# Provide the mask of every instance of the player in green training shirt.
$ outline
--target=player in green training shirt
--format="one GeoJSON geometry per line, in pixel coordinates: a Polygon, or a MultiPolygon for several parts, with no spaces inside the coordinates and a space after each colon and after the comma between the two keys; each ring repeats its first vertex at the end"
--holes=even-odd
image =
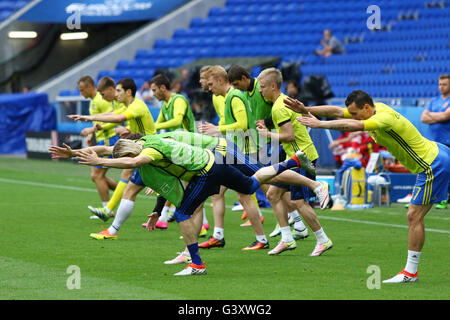
{"type": "MultiPolygon", "coordinates": [[[[318,192],[323,197],[328,197],[328,192],[315,182],[295,173],[288,169],[299,165],[300,160],[296,157],[270,167],[261,168],[251,177],[246,176],[237,169],[225,164],[221,154],[182,143],[156,135],[148,135],[136,141],[120,139],[114,147],[99,146],[78,150],[72,150],[66,144],[63,148],[54,146],[49,149],[54,158],[66,158],[77,157],[81,164],[92,165],[101,165],[117,168],[139,168],[133,176],[130,182],[137,187],[133,198],[129,200],[122,199],[117,215],[111,227],[98,234],[90,235],[97,239],[115,239],[119,228],[130,215],[134,207],[134,201],[138,192],[146,185],[175,202],[177,206],[174,216],[179,225],[192,259],[188,267],[174,275],[189,275],[206,274],[205,264],[200,257],[198,246],[198,233],[201,227],[201,220],[190,219],[197,207],[211,195],[219,191],[221,184],[242,193],[251,194],[263,183],[271,181],[303,185],[307,185],[318,192]],[[180,180],[189,181],[188,185],[184,191],[181,201],[173,194],[179,188],[171,189],[172,185],[161,183],[162,175],[180,180]],[[112,154],[114,159],[105,159],[98,156],[112,154]]],[[[157,219],[157,214],[150,214],[148,229],[153,229],[157,219]]]]}
{"type": "MultiPolygon", "coordinates": [[[[288,158],[299,150],[303,151],[310,161],[314,163],[318,156],[316,149],[305,126],[301,125],[296,119],[298,115],[284,107],[283,101],[286,95],[281,92],[281,87],[283,80],[281,72],[274,68],[269,68],[262,71],[258,78],[260,82],[260,91],[265,98],[274,101],[272,109],[272,120],[277,130],[269,132],[263,124],[259,124],[258,129],[262,135],[281,142],[288,158]]],[[[278,254],[286,250],[291,250],[296,248],[296,243],[292,236],[288,221],[287,215],[288,209],[282,199],[283,194],[290,191],[291,195],[291,203],[297,210],[313,231],[317,241],[315,247],[310,256],[319,256],[324,252],[332,248],[333,244],[324,231],[313,208],[309,205],[310,191],[306,188],[284,185],[271,185],[267,193],[268,198],[271,204],[278,222],[281,228],[281,232],[282,238],[277,247],[272,250],[269,254],[278,254]]],[[[315,172],[309,173],[298,167],[297,172],[311,179],[315,180],[315,172]]]]}
{"type": "Polygon", "coordinates": [[[335,106],[327,106],[305,107],[300,101],[287,98],[284,101],[287,107],[304,115],[296,119],[305,125],[314,128],[323,128],[344,131],[368,131],[377,144],[382,145],[412,173],[417,174],[417,178],[411,202],[407,214],[409,230],[408,237],[408,256],[405,268],[393,278],[383,281],[385,283],[392,283],[413,282],[418,280],[417,269],[425,238],[424,218],[432,205],[446,199],[450,181],[450,149],[442,144],[431,141],[423,137],[410,121],[388,106],[382,103],[375,103],[369,94],[361,90],[355,90],[347,98],[345,102],[346,108],[335,106]],[[349,118],[340,120],[320,121],[314,116],[333,118],[349,118]]]}
{"type": "MultiPolygon", "coordinates": [[[[206,134],[215,136],[224,135],[228,140],[233,142],[242,153],[251,158],[257,160],[259,147],[256,129],[253,119],[251,110],[245,95],[239,90],[232,87],[229,82],[226,70],[222,66],[211,66],[206,73],[207,84],[209,89],[214,95],[225,97],[224,112],[224,121],[217,126],[210,123],[205,123],[200,127],[200,131],[206,134]]],[[[224,194],[227,190],[223,187],[218,196],[214,196],[213,203],[215,223],[213,236],[204,243],[200,244],[200,248],[209,248],[217,246],[223,247],[225,243],[224,236],[224,221],[225,209],[224,194]]],[[[244,196],[240,201],[245,211],[249,218],[251,224],[246,224],[252,226],[258,236],[258,242],[252,250],[266,248],[268,247],[268,242],[265,236],[262,226],[263,217],[261,212],[258,207],[255,196],[248,197],[244,196]]]]}
{"type": "Polygon", "coordinates": [[[155,97],[159,100],[163,102],[160,113],[156,122],[156,130],[158,131],[164,129],[172,131],[180,128],[192,132],[196,132],[194,117],[188,100],[183,95],[174,93],[171,90],[170,80],[164,74],[158,74],[151,80],[150,85],[155,97]]]}

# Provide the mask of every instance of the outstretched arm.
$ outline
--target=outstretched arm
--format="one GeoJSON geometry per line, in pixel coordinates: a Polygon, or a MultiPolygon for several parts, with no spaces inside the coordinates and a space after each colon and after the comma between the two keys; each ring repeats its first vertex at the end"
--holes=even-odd
{"type": "Polygon", "coordinates": [[[127,169],[136,168],[151,162],[151,160],[149,157],[141,155],[134,157],[124,157],[111,159],[105,158],[99,158],[97,154],[92,150],[87,149],[79,151],[77,157],[80,164],[95,166],[100,165],[108,167],[123,169],[127,169]]]}
{"type": "Polygon", "coordinates": [[[295,99],[288,97],[283,100],[286,107],[298,113],[302,114],[306,114],[310,113],[316,117],[337,118],[344,118],[344,109],[338,106],[326,105],[321,106],[305,107],[303,103],[295,99]]]}
{"type": "Polygon", "coordinates": [[[331,129],[333,130],[353,132],[354,131],[364,131],[364,123],[359,120],[347,119],[343,120],[339,120],[321,121],[315,117],[310,112],[306,115],[301,117],[297,117],[297,120],[306,126],[313,128],[331,129]]]}
{"type": "Polygon", "coordinates": [[[127,120],[127,118],[124,114],[106,113],[102,113],[104,114],[84,115],[68,115],[67,117],[76,121],[83,121],[87,122],[94,121],[108,122],[119,123],[123,122],[127,120]]]}
{"type": "Polygon", "coordinates": [[[87,148],[81,149],[74,149],[76,150],[71,149],[68,145],[64,143],[62,147],[57,146],[53,146],[49,148],[49,153],[51,153],[53,159],[69,159],[73,157],[77,157],[80,153],[82,151],[92,150],[92,152],[95,152],[98,156],[111,155],[112,153],[113,147],[111,146],[95,146],[87,148]]]}

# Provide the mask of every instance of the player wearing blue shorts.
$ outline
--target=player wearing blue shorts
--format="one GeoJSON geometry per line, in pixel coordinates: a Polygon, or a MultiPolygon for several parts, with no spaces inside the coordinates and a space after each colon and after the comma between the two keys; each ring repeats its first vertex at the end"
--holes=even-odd
{"type": "Polygon", "coordinates": [[[423,137],[410,121],[388,106],[382,103],[374,103],[370,95],[361,90],[355,90],[347,98],[345,103],[348,108],[343,108],[336,106],[305,107],[300,101],[289,98],[285,99],[286,106],[295,111],[305,115],[296,119],[303,124],[313,128],[321,128],[345,131],[369,131],[375,142],[386,147],[390,153],[412,173],[417,174],[417,178],[412,199],[407,214],[409,230],[408,237],[408,256],[405,268],[393,278],[383,281],[385,283],[394,283],[413,282],[418,280],[417,270],[421,253],[425,239],[425,231],[424,218],[433,205],[446,199],[450,180],[450,149],[442,144],[431,141],[423,137]],[[321,121],[314,116],[334,118],[353,118],[343,120],[321,121]]]}
{"type": "MultiPolygon", "coordinates": [[[[269,131],[263,121],[258,121],[258,131],[262,135],[281,142],[288,158],[299,150],[303,151],[311,162],[315,161],[318,157],[317,151],[305,126],[296,121],[296,117],[299,115],[284,107],[283,99],[287,96],[281,92],[281,86],[283,81],[281,72],[274,68],[269,68],[262,71],[258,77],[260,85],[261,94],[268,100],[273,101],[272,114],[272,120],[275,127],[276,131],[269,131]]],[[[287,214],[289,209],[281,199],[284,194],[290,191],[291,195],[291,205],[295,207],[305,221],[310,227],[316,238],[316,244],[310,256],[319,256],[333,247],[333,243],[327,236],[320,223],[314,210],[309,204],[309,192],[298,187],[291,186],[286,185],[271,185],[267,194],[267,196],[271,204],[280,227],[282,239],[274,249],[269,252],[270,255],[279,254],[287,250],[292,250],[296,248],[296,242],[291,232],[287,214]]],[[[315,169],[307,176],[315,181],[315,169]]],[[[305,226],[303,225],[304,230],[298,230],[299,233],[304,232],[308,232],[305,226]]],[[[323,187],[328,188],[328,184],[322,181],[323,187]]],[[[306,171],[296,171],[299,173],[306,175],[306,171]]]]}
{"type": "MultiPolygon", "coordinates": [[[[94,80],[89,76],[84,76],[79,79],[77,84],[81,94],[83,97],[91,99],[89,106],[90,115],[114,111],[114,106],[112,102],[104,100],[102,96],[95,86],[94,80]]],[[[117,185],[116,181],[106,176],[107,168],[100,166],[93,166],[91,172],[91,180],[95,183],[101,200],[104,206],[106,205],[110,199],[109,194],[109,190],[114,190],[117,185]]],[[[99,145],[113,146],[118,139],[116,135],[113,126],[104,130],[94,130],[96,124],[91,128],[86,128],[81,131],[80,135],[86,135],[88,145],[93,145],[94,141],[99,145]]]]}

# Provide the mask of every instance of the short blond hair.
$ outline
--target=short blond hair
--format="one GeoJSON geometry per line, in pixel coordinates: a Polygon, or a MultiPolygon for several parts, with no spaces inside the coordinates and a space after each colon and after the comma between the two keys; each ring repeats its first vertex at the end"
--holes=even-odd
{"type": "Polygon", "coordinates": [[[216,81],[216,79],[221,78],[228,82],[228,75],[226,71],[223,67],[219,65],[214,65],[216,66],[211,66],[206,73],[206,78],[213,77],[216,81]]]}
{"type": "Polygon", "coordinates": [[[204,66],[200,69],[199,74],[201,74],[206,72],[213,66],[209,65],[206,65],[204,66]]]}
{"type": "Polygon", "coordinates": [[[258,77],[258,80],[261,81],[267,82],[269,84],[276,83],[277,88],[280,90],[283,82],[282,72],[275,68],[269,68],[263,70],[258,77]]]}
{"type": "Polygon", "coordinates": [[[142,151],[142,147],[140,144],[128,139],[120,139],[115,143],[112,154],[113,158],[117,158],[124,157],[128,156],[130,153],[135,156],[139,155],[142,151]]]}

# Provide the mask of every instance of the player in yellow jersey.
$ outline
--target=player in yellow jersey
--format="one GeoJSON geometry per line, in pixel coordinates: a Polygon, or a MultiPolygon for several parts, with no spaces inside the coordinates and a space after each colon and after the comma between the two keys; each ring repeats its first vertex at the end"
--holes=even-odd
{"type": "MultiPolygon", "coordinates": [[[[89,76],[84,76],[79,79],[77,84],[81,95],[85,98],[91,99],[89,109],[90,114],[95,114],[113,111],[113,105],[109,102],[103,99],[101,95],[96,89],[94,80],[89,76]]],[[[109,190],[113,190],[117,187],[117,182],[106,176],[107,168],[100,166],[93,166],[91,172],[91,180],[95,183],[101,200],[104,206],[110,200],[109,195],[109,190]]],[[[92,128],[86,128],[82,130],[81,135],[88,135],[87,142],[89,146],[93,145],[95,136],[95,144],[100,145],[113,146],[118,139],[114,131],[114,128],[106,130],[97,130],[94,135],[94,130],[89,130],[92,128]]]]}
{"type": "MultiPolygon", "coordinates": [[[[132,133],[140,133],[146,135],[156,134],[154,122],[147,105],[141,100],[135,98],[136,90],[136,84],[132,79],[126,78],[121,80],[117,83],[116,90],[116,100],[124,104],[124,107],[117,110],[111,113],[105,113],[87,116],[79,115],[69,115],[68,117],[77,121],[98,121],[116,123],[128,122],[129,130],[132,133]]],[[[128,182],[134,170],[126,169],[122,173],[120,182],[119,182],[110,202],[105,206],[101,208],[87,207],[96,215],[106,221],[113,215],[113,211],[120,201],[127,194],[128,182]]],[[[108,86],[103,86],[101,92],[107,91],[108,86]]],[[[106,78],[104,82],[108,82],[106,78]]]]}
{"type": "MultiPolygon", "coordinates": [[[[295,154],[297,151],[302,150],[313,164],[319,156],[305,126],[295,120],[299,115],[284,107],[283,101],[286,95],[281,92],[281,88],[283,80],[281,72],[274,68],[269,68],[262,71],[258,77],[260,85],[260,91],[264,98],[274,102],[272,108],[272,120],[276,130],[270,131],[265,127],[263,123],[259,123],[257,128],[261,135],[281,142],[288,158],[295,154]]],[[[313,231],[317,240],[316,245],[310,256],[319,256],[327,250],[331,249],[333,245],[331,241],[327,236],[318,220],[315,212],[309,204],[310,193],[308,189],[302,187],[283,185],[271,185],[266,193],[273,209],[281,230],[282,239],[276,247],[268,253],[272,255],[277,254],[287,250],[292,250],[296,248],[296,243],[293,237],[288,221],[288,209],[282,199],[283,194],[290,190],[291,196],[291,204],[300,214],[313,231]]],[[[294,170],[312,180],[315,180],[315,172],[308,172],[303,169],[299,168],[294,170]]],[[[327,184],[323,183],[326,188],[327,184]]]]}
{"type": "Polygon", "coordinates": [[[355,90],[347,98],[345,102],[346,108],[335,106],[326,106],[306,107],[299,101],[288,98],[284,100],[287,107],[305,115],[296,119],[305,125],[314,128],[323,128],[344,131],[368,131],[377,143],[386,147],[391,154],[397,159],[413,174],[418,174],[411,202],[407,214],[407,219],[409,228],[408,235],[408,256],[405,268],[393,278],[383,281],[385,283],[392,283],[413,282],[418,280],[417,269],[425,238],[424,218],[432,205],[446,199],[450,181],[450,149],[442,144],[431,141],[423,137],[410,121],[388,106],[382,103],[375,103],[369,94],[361,90],[355,90]],[[315,116],[334,118],[352,118],[343,120],[319,121],[315,116]]]}

